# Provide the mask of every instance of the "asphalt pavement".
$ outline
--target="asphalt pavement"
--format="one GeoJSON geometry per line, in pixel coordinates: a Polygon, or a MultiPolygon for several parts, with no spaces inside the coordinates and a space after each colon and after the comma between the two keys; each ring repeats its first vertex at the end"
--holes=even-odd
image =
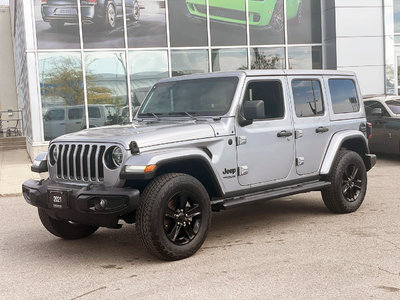
{"type": "Polygon", "coordinates": [[[319,193],[315,192],[240,207],[227,211],[213,214],[212,226],[205,243],[198,253],[187,259],[175,262],[163,262],[149,256],[141,245],[133,225],[128,225],[119,230],[101,229],[89,238],[73,241],[65,241],[52,236],[41,225],[35,208],[25,203],[22,197],[0,197],[0,299],[223,299],[233,298],[260,299],[400,299],[400,195],[399,191],[400,157],[380,157],[376,167],[370,172],[367,196],[361,208],[353,214],[342,215],[332,214],[325,208],[319,193]]]}

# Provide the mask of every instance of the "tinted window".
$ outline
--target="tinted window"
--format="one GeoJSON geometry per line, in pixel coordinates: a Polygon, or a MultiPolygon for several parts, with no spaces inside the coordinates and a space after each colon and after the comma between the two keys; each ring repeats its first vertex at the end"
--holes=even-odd
{"type": "Polygon", "coordinates": [[[387,111],[383,105],[380,102],[376,101],[366,101],[364,104],[367,117],[372,115],[372,110],[376,108],[378,108],[382,109],[383,114],[381,115],[387,116],[389,115],[387,111]]]}
{"type": "Polygon", "coordinates": [[[101,116],[100,111],[98,107],[88,107],[89,117],[90,118],[101,118],[101,116]]]}
{"type": "Polygon", "coordinates": [[[346,113],[358,112],[360,108],[358,99],[355,85],[353,80],[347,79],[329,79],[329,85],[333,110],[335,114],[346,113]]]}
{"type": "Polygon", "coordinates": [[[400,114],[400,101],[396,100],[388,100],[390,101],[386,101],[386,103],[389,107],[391,111],[395,114],[400,114]]]}
{"type": "Polygon", "coordinates": [[[245,96],[244,101],[248,101],[261,100],[264,102],[265,115],[265,119],[269,119],[282,118],[284,115],[284,102],[281,81],[255,81],[248,84],[245,96]]]}
{"type": "Polygon", "coordinates": [[[82,119],[83,113],[83,108],[72,108],[74,109],[69,109],[68,114],[68,119],[72,120],[77,119],[82,119]]]}
{"type": "Polygon", "coordinates": [[[315,80],[292,80],[292,86],[295,106],[296,116],[299,117],[310,117],[324,114],[324,110],[322,96],[321,86],[319,81],[315,80]]]}
{"type": "Polygon", "coordinates": [[[59,120],[64,120],[64,109],[54,109],[47,112],[46,118],[48,121],[59,120]]]}

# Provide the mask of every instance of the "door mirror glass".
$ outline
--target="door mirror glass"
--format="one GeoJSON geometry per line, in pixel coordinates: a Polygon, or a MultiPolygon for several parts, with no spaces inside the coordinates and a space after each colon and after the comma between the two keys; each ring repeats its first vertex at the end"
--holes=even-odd
{"type": "Polygon", "coordinates": [[[262,100],[254,100],[252,101],[248,101],[244,102],[243,110],[244,116],[246,120],[263,119],[265,118],[265,114],[264,101],[262,100]]]}
{"type": "Polygon", "coordinates": [[[372,115],[375,116],[381,116],[383,115],[383,111],[382,108],[374,108],[371,112],[372,115]]]}

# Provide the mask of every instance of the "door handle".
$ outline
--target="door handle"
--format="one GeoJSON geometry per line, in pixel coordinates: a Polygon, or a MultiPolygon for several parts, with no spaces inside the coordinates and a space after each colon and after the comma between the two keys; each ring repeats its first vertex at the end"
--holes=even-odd
{"type": "Polygon", "coordinates": [[[317,128],[316,128],[315,132],[318,133],[324,133],[329,131],[329,128],[321,126],[317,128]]]}
{"type": "Polygon", "coordinates": [[[277,135],[277,137],[289,137],[293,135],[294,134],[290,131],[282,130],[284,131],[279,132],[277,135]]]}

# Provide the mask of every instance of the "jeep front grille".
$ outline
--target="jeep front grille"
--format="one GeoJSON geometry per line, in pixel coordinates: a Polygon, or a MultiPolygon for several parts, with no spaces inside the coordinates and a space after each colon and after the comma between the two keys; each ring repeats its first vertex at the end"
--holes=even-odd
{"type": "Polygon", "coordinates": [[[106,148],[104,145],[72,144],[58,144],[58,157],[56,165],[56,170],[57,178],[74,181],[99,182],[104,181],[104,169],[103,158],[106,148]]]}

